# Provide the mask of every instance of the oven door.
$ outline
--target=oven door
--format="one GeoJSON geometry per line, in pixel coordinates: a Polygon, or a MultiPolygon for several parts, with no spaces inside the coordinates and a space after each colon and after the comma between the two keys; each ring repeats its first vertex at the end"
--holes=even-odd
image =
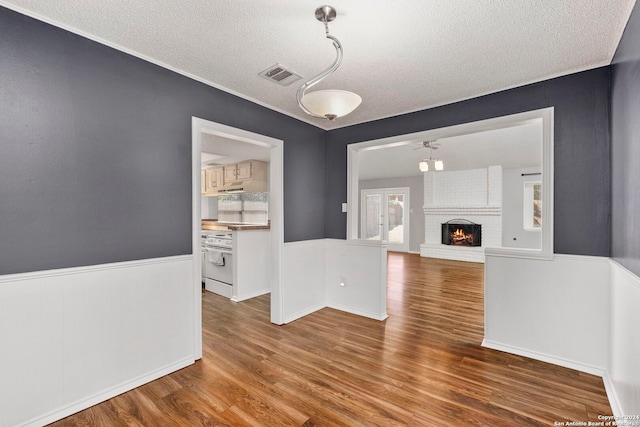
{"type": "Polygon", "coordinates": [[[205,268],[206,276],[208,279],[224,283],[228,285],[233,285],[233,258],[232,251],[226,248],[207,246],[205,256],[205,268]]]}

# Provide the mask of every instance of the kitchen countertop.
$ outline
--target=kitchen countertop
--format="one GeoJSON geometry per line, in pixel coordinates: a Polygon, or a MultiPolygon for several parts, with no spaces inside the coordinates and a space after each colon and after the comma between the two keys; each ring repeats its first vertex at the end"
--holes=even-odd
{"type": "Polygon", "coordinates": [[[217,221],[209,220],[202,220],[202,230],[213,231],[234,231],[257,230],[270,230],[270,224],[263,225],[251,224],[229,223],[218,223],[217,221]]]}

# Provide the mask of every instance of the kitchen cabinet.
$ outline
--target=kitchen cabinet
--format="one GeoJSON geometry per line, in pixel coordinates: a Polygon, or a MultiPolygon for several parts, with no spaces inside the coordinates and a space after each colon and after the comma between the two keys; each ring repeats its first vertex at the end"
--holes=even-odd
{"type": "Polygon", "coordinates": [[[204,170],[204,189],[203,194],[217,193],[218,189],[222,187],[224,183],[223,174],[223,167],[212,167],[204,170]]]}
{"type": "Polygon", "coordinates": [[[224,177],[225,183],[228,183],[236,181],[253,180],[267,180],[267,162],[252,160],[224,166],[224,177]]]}
{"type": "Polygon", "coordinates": [[[237,166],[237,179],[240,180],[245,180],[253,178],[253,172],[252,174],[253,164],[256,163],[257,165],[257,162],[242,162],[244,163],[239,163],[235,166],[237,166]]]}

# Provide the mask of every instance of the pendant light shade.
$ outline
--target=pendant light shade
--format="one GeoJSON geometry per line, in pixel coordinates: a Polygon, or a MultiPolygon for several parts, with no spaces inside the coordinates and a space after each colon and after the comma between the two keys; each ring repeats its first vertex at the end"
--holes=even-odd
{"type": "Polygon", "coordinates": [[[326,118],[332,120],[338,117],[342,117],[350,113],[358,107],[363,100],[360,96],[352,92],[341,90],[322,90],[306,93],[301,100],[302,104],[309,110],[315,114],[326,118]]]}
{"type": "Polygon", "coordinates": [[[422,172],[428,172],[430,163],[432,164],[433,170],[438,171],[444,170],[444,161],[433,157],[433,151],[439,148],[440,144],[434,144],[435,140],[430,140],[422,142],[423,148],[430,149],[429,158],[423,158],[419,163],[419,170],[422,172]]]}
{"type": "Polygon", "coordinates": [[[316,9],[315,13],[316,19],[323,23],[325,27],[325,34],[327,39],[331,40],[336,52],[336,58],[333,64],[300,86],[297,92],[296,96],[299,107],[306,113],[314,117],[332,120],[350,113],[358,107],[362,101],[361,97],[354,93],[342,90],[323,90],[307,93],[307,90],[318,83],[331,74],[339,67],[343,57],[343,49],[341,44],[337,38],[329,33],[328,23],[334,20],[337,14],[333,7],[326,5],[316,9]]]}

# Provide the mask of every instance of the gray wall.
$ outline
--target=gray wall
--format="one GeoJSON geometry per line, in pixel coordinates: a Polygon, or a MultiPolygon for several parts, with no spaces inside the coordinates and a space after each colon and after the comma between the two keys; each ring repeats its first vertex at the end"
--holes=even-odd
{"type": "Polygon", "coordinates": [[[292,241],[325,237],[325,131],[205,85],[126,54],[0,7],[0,274],[88,265],[191,253],[191,117],[195,116],[284,140],[284,176],[285,240],[292,241]]]}
{"type": "Polygon", "coordinates": [[[612,201],[612,257],[636,275],[640,275],[640,9],[636,6],[633,11],[613,60],[611,88],[612,201]]]}
{"type": "Polygon", "coordinates": [[[424,243],[424,215],[423,211],[424,199],[424,178],[422,174],[418,176],[389,178],[362,180],[359,181],[359,190],[368,189],[375,189],[409,187],[410,210],[409,229],[410,234],[409,239],[409,252],[420,252],[420,244],[424,243]]]}
{"type": "Polygon", "coordinates": [[[438,128],[553,106],[555,110],[554,208],[554,249],[556,253],[602,256],[610,256],[610,154],[609,131],[609,67],[605,67],[516,88],[436,108],[348,127],[328,132],[326,187],[333,190],[326,193],[326,237],[344,239],[346,235],[346,216],[339,211],[340,202],[346,201],[346,148],[347,144],[438,128]]]}

